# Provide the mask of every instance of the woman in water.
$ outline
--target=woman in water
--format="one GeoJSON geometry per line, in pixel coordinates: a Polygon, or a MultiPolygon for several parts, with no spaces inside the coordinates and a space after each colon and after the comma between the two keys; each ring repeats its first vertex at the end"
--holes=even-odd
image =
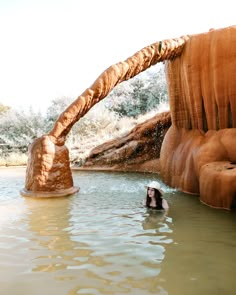
{"type": "Polygon", "coordinates": [[[162,199],[163,192],[161,188],[160,183],[156,181],[153,181],[147,185],[147,194],[146,198],[143,202],[143,205],[147,207],[148,208],[150,208],[158,210],[167,210],[169,207],[167,202],[163,197],[162,199]]]}

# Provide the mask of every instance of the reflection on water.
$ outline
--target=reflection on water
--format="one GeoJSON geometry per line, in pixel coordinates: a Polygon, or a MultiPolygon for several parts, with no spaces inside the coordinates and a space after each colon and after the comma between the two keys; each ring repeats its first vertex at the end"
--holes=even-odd
{"type": "Polygon", "coordinates": [[[78,294],[167,294],[171,295],[196,294],[234,294],[236,286],[234,272],[236,260],[235,251],[236,242],[235,225],[235,213],[211,209],[201,204],[196,197],[177,192],[166,187],[166,198],[171,207],[167,213],[151,210],[147,210],[140,205],[145,195],[144,186],[148,180],[154,180],[155,175],[94,172],[74,172],[74,183],[80,187],[80,192],[73,197],[53,199],[39,199],[23,198],[18,194],[24,183],[25,169],[0,169],[0,272],[1,294],[16,295],[30,294],[34,295],[41,294],[73,295],[78,294]]]}

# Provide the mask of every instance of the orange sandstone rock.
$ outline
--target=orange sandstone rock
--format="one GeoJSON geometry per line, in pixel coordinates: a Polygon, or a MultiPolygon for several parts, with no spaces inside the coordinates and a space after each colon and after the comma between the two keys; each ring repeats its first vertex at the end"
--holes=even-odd
{"type": "Polygon", "coordinates": [[[82,169],[108,170],[123,171],[137,171],[159,173],[160,169],[159,161],[161,145],[167,131],[171,125],[171,120],[169,111],[156,115],[152,118],[134,127],[128,135],[107,142],[93,149],[83,166],[82,169]]]}
{"type": "Polygon", "coordinates": [[[42,137],[35,140],[31,145],[29,149],[29,157],[27,169],[26,173],[25,188],[20,192],[23,196],[46,197],[58,197],[65,196],[73,194],[78,191],[78,188],[73,186],[73,181],[71,171],[70,169],[69,154],[68,150],[65,145],[57,145],[53,142],[51,137],[47,135],[42,137]]]}
{"type": "Polygon", "coordinates": [[[161,149],[161,171],[164,181],[172,186],[191,193],[200,194],[200,199],[210,206],[230,209],[236,191],[232,183],[235,178],[235,172],[233,168],[225,173],[216,173],[225,161],[229,163],[236,161],[236,142],[235,138],[236,132],[236,62],[236,26],[226,28],[192,36],[187,42],[181,55],[172,61],[167,61],[166,64],[172,126],[167,133],[161,149]],[[225,182],[225,193],[221,190],[225,182]]]}
{"type": "Polygon", "coordinates": [[[29,151],[30,154],[28,163],[25,188],[21,193],[28,196],[43,196],[49,192],[53,197],[54,191],[56,196],[67,192],[68,188],[72,192],[76,190],[73,186],[70,168],[68,162],[67,150],[64,145],[68,134],[75,123],[89,111],[89,109],[101,100],[118,84],[133,77],[158,62],[178,56],[181,52],[188,37],[187,35],[179,38],[161,41],[150,45],[142,49],[126,60],[113,65],[103,72],[96,80],[91,87],[85,90],[59,117],[49,134],[38,139],[33,144],[29,151]]]}
{"type": "MultiPolygon", "coordinates": [[[[74,123],[84,116],[91,107],[102,99],[118,84],[133,77],[158,62],[165,61],[170,102],[170,109],[172,125],[165,135],[160,154],[160,162],[161,174],[164,181],[171,186],[190,193],[199,194],[201,201],[213,207],[230,209],[235,200],[236,192],[235,183],[236,139],[236,70],[236,26],[230,27],[175,39],[160,41],[144,48],[126,60],[110,67],[100,75],[91,87],[84,91],[80,97],[63,112],[48,135],[43,136],[34,142],[30,151],[24,194],[33,195],[55,192],[59,194],[68,190],[72,192],[74,188],[69,165],[68,152],[64,145],[66,138],[74,123]]],[[[135,132],[121,142],[117,141],[109,143],[105,150],[110,152],[112,146],[120,149],[118,153],[112,151],[110,161],[121,168],[120,157],[125,160],[128,156],[131,165],[134,154],[138,155],[141,148],[154,156],[148,147],[149,135],[142,142],[141,138],[135,139],[135,132]]],[[[93,150],[93,157],[97,157],[100,148],[93,150]]],[[[100,163],[109,157],[101,158],[96,163],[100,163]]],[[[140,157],[141,159],[147,162],[151,159],[140,157]]],[[[140,134],[139,130],[135,130],[136,134],[140,134]]]]}

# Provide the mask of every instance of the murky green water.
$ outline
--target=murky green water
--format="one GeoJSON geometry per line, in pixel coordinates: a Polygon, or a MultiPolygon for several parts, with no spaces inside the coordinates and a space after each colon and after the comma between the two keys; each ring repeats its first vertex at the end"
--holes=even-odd
{"type": "Polygon", "coordinates": [[[52,294],[63,295],[86,294],[132,294],[136,295],[156,294],[185,295],[206,294],[233,295],[236,291],[235,271],[236,267],[236,212],[228,212],[209,208],[199,202],[198,198],[177,192],[166,187],[166,196],[171,208],[166,216],[159,212],[149,212],[139,204],[145,196],[144,185],[150,180],[154,180],[155,176],[150,174],[90,172],[73,172],[74,184],[80,187],[80,192],[72,197],[53,199],[34,199],[21,197],[18,191],[24,187],[25,168],[0,169],[0,294],[15,295],[47,295],[52,294]]]}

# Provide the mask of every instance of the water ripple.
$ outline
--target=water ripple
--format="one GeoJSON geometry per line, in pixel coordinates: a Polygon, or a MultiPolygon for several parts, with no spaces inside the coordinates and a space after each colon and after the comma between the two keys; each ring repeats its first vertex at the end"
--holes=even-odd
{"type": "Polygon", "coordinates": [[[207,289],[208,294],[231,294],[236,288],[234,273],[236,261],[234,250],[236,246],[236,222],[235,215],[206,207],[199,203],[197,199],[164,186],[170,207],[168,213],[144,209],[140,204],[146,193],[145,185],[149,180],[153,180],[157,177],[149,174],[104,173],[86,172],[74,173],[74,183],[81,188],[79,193],[68,198],[52,199],[37,199],[23,198],[18,194],[23,185],[25,170],[18,170],[15,175],[4,169],[0,174],[0,280],[2,293],[14,295],[29,293],[34,295],[54,293],[58,295],[93,294],[133,294],[137,295],[164,294],[187,294],[196,295],[207,289]]]}

